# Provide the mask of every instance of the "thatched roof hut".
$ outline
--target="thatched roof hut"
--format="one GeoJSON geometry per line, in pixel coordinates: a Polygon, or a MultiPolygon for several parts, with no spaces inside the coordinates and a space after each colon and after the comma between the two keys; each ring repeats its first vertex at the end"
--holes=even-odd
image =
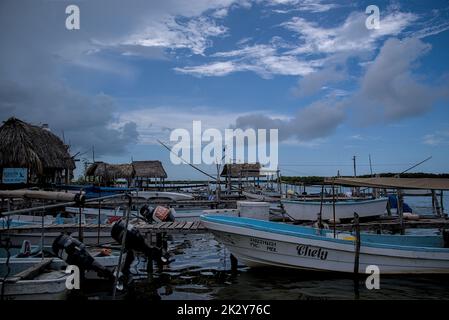
{"type": "Polygon", "coordinates": [[[140,178],[158,178],[163,179],[167,178],[167,174],[161,162],[162,161],[133,161],[132,164],[133,168],[134,166],[135,173],[135,177],[140,178]]]}
{"type": "Polygon", "coordinates": [[[132,179],[135,173],[132,164],[110,164],[103,162],[95,162],[87,168],[86,172],[86,176],[99,177],[103,179],[108,181],[121,178],[128,179],[132,179]]]}
{"type": "Polygon", "coordinates": [[[261,167],[260,163],[242,163],[240,164],[225,164],[221,173],[222,178],[223,177],[235,178],[252,177],[257,177],[261,176],[261,167]]]}
{"type": "Polygon", "coordinates": [[[75,167],[75,163],[68,150],[68,146],[64,144],[61,139],[47,129],[26,123],[13,117],[3,123],[0,129],[0,168],[27,168],[29,172],[37,177],[44,175],[51,175],[58,171],[66,170],[70,175],[75,167]]]}

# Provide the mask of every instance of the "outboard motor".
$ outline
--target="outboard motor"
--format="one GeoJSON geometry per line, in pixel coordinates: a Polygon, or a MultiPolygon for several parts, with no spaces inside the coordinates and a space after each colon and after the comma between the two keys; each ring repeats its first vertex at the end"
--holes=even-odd
{"type": "Polygon", "coordinates": [[[141,216],[149,223],[152,223],[153,221],[152,214],[153,216],[154,209],[153,207],[146,205],[145,205],[141,207],[140,212],[141,216]]]}
{"type": "Polygon", "coordinates": [[[140,213],[145,220],[149,223],[158,222],[166,222],[175,221],[174,214],[174,209],[172,208],[167,208],[162,206],[158,206],[155,208],[152,207],[147,205],[145,205],[140,209],[140,213]]]}
{"type": "MultiPolygon", "coordinates": [[[[148,258],[149,262],[156,261],[160,268],[169,261],[162,253],[162,249],[155,247],[147,245],[144,238],[137,228],[130,224],[128,224],[128,229],[126,233],[125,246],[127,253],[125,261],[122,272],[126,275],[129,275],[130,271],[129,270],[131,265],[134,260],[134,250],[142,253],[148,258]]],[[[119,243],[122,243],[126,228],[125,220],[124,222],[121,218],[120,220],[114,223],[111,230],[111,237],[119,243]]]]}
{"type": "MultiPolygon", "coordinates": [[[[65,234],[61,234],[53,241],[52,247],[54,254],[63,259],[67,264],[72,265],[76,265],[82,271],[92,270],[97,272],[98,276],[109,279],[113,279],[114,277],[113,273],[98,262],[92,257],[86,249],[84,244],[78,240],[73,238],[70,236],[65,234]]],[[[83,274],[84,272],[80,273],[83,274]]]]}

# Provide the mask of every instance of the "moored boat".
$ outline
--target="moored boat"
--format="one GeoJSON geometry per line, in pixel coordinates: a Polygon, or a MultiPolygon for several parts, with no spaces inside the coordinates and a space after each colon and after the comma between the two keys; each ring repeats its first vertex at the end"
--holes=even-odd
{"type": "MultiPolygon", "coordinates": [[[[236,217],[203,215],[201,219],[206,228],[210,230],[218,240],[223,243],[238,260],[250,267],[265,266],[274,266],[310,270],[350,273],[354,272],[354,264],[356,252],[355,245],[355,237],[349,233],[339,233],[334,238],[333,231],[246,218],[236,217]]],[[[417,236],[407,235],[380,235],[363,233],[361,237],[361,243],[359,259],[359,271],[364,273],[368,266],[373,265],[377,266],[382,274],[436,274],[449,273],[449,248],[445,247],[442,235],[417,236]]]]}
{"type": "Polygon", "coordinates": [[[63,271],[54,269],[50,267],[52,259],[44,259],[34,263],[25,263],[13,262],[9,263],[9,276],[4,280],[7,271],[5,265],[1,264],[1,272],[0,289],[3,293],[3,299],[8,300],[61,300],[66,298],[68,291],[66,286],[66,282],[68,275],[63,271]]]}
{"type": "MultiPolygon", "coordinates": [[[[335,218],[340,220],[345,219],[351,219],[356,211],[361,218],[368,217],[374,217],[383,215],[385,211],[388,200],[388,198],[381,197],[383,198],[364,200],[343,200],[335,201],[335,218]]],[[[281,200],[284,209],[289,217],[295,220],[306,221],[316,221],[320,211],[321,201],[284,200],[281,200]]],[[[333,220],[333,210],[334,203],[331,201],[322,203],[322,220],[333,220]]]]}

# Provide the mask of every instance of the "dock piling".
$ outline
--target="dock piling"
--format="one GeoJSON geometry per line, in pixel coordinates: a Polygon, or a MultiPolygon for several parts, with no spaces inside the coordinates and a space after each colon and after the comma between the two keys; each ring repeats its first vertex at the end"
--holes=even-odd
{"type": "Polygon", "coordinates": [[[238,267],[238,261],[236,257],[232,254],[230,254],[231,268],[232,273],[237,273],[238,267]]]}

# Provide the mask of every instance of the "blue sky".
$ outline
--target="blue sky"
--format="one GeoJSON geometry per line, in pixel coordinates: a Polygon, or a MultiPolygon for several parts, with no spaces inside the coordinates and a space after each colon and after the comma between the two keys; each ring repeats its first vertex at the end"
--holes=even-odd
{"type": "MultiPolygon", "coordinates": [[[[241,1],[223,0],[211,1],[201,0],[193,1],[170,0],[166,1],[131,1],[125,5],[119,1],[5,1],[0,4],[0,39],[3,45],[0,55],[0,119],[14,116],[37,124],[48,123],[53,131],[70,143],[73,154],[80,151],[82,160],[91,160],[91,148],[95,147],[97,160],[119,163],[135,160],[158,159],[163,161],[170,179],[204,177],[185,165],[175,166],[170,163],[168,152],[156,143],[156,139],[168,142],[170,130],[177,128],[191,129],[192,120],[201,120],[204,128],[280,128],[279,162],[282,175],[321,175],[352,174],[352,156],[357,155],[358,173],[369,173],[368,158],[370,154],[375,172],[398,172],[431,155],[432,159],[415,170],[431,172],[449,172],[449,4],[445,1],[363,1],[356,4],[351,1],[270,0],[241,1]],[[65,6],[76,3],[80,9],[80,30],[66,30],[65,6]],[[369,4],[380,8],[380,29],[368,30],[364,24],[368,16],[364,11],[369,4]]],[[[215,168],[205,167],[206,171],[213,173],[215,168]]]]}

